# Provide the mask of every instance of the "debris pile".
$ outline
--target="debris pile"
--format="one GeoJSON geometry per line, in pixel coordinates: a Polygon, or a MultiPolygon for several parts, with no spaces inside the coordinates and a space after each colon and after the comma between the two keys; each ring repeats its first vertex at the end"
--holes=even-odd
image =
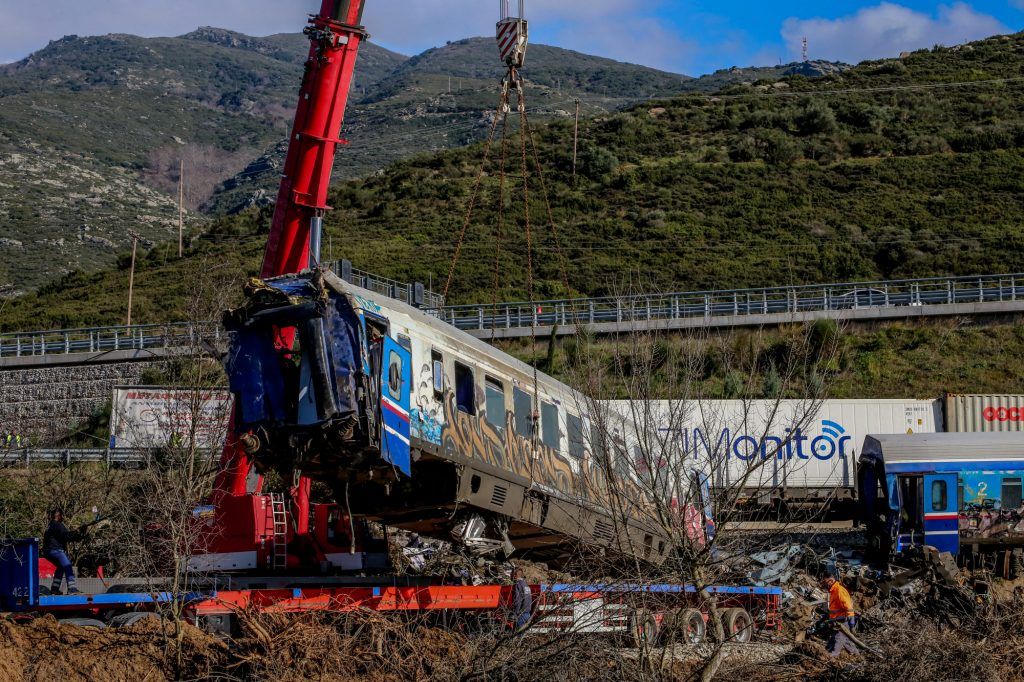
{"type": "Polygon", "coordinates": [[[510,578],[512,567],[517,568],[521,576],[530,584],[550,584],[570,581],[570,575],[549,569],[546,564],[517,559],[509,561],[498,558],[470,556],[456,545],[440,540],[422,537],[417,534],[399,530],[391,532],[389,536],[391,559],[399,574],[408,574],[430,576],[465,585],[477,585],[507,582],[510,578]]]}

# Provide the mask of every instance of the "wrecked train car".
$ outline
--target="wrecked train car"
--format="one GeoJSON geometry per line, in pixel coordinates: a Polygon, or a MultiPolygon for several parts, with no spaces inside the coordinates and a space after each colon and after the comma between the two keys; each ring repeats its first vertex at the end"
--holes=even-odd
{"type": "MultiPolygon", "coordinates": [[[[649,493],[612,471],[602,445],[622,438],[604,417],[587,414],[586,399],[565,385],[416,308],[354,286],[326,271],[249,283],[247,305],[224,316],[232,339],[227,368],[236,403],[235,432],[257,467],[289,474],[296,471],[332,486],[337,501],[359,514],[395,527],[455,541],[480,554],[518,550],[539,558],[557,558],[576,542],[619,550],[660,564],[672,550],[645,510],[649,493]],[[618,503],[613,513],[608,497],[609,476],[615,476],[618,503]]],[[[691,484],[700,493],[699,478],[691,484]]]]}
{"type": "Polygon", "coordinates": [[[858,476],[860,516],[872,545],[883,554],[902,551],[911,547],[925,545],[956,554],[985,552],[1024,547],[1024,432],[991,432],[867,436],[861,454],[858,476]]]}

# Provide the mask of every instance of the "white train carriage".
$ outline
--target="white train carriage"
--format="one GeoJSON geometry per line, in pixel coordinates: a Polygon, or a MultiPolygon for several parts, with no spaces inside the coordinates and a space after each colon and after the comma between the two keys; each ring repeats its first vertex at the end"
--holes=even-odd
{"type": "Polygon", "coordinates": [[[288,473],[296,470],[332,486],[337,500],[359,513],[403,529],[458,541],[479,552],[522,550],[542,559],[560,556],[577,540],[612,547],[658,563],[672,550],[646,510],[650,494],[624,471],[613,474],[605,456],[592,452],[606,442],[622,442],[625,423],[611,427],[606,417],[589,418],[583,396],[529,366],[411,306],[350,285],[330,273],[317,272],[249,284],[247,305],[224,316],[233,341],[227,367],[237,406],[235,432],[258,466],[288,473]],[[608,496],[608,476],[615,476],[618,503],[613,514],[608,496]]]}

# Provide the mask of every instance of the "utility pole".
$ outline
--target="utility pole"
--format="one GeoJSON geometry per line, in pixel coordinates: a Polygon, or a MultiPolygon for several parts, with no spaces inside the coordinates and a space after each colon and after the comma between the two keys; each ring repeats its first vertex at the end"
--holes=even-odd
{"type": "Polygon", "coordinates": [[[575,105],[575,119],[574,134],[573,157],[573,178],[575,179],[577,172],[578,142],[580,108],[580,100],[576,98],[575,105]]]}
{"type": "Polygon", "coordinates": [[[183,178],[184,170],[183,159],[180,160],[179,181],[179,212],[178,219],[179,245],[178,254],[179,258],[183,257],[183,178]]]}
{"type": "Polygon", "coordinates": [[[129,237],[133,240],[129,282],[128,300],[127,311],[127,326],[131,327],[132,321],[132,313],[133,291],[135,267],[136,262],[137,246],[140,236],[136,231],[129,231],[129,237]]]}

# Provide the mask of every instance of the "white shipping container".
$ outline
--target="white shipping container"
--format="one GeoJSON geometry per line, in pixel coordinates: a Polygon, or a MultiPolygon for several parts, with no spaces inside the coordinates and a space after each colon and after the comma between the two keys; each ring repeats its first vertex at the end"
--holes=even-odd
{"type": "Polygon", "coordinates": [[[936,433],[942,430],[941,403],[933,400],[831,400],[814,403],[805,400],[701,401],[654,401],[647,410],[628,401],[612,401],[609,406],[633,424],[647,413],[657,430],[668,437],[672,452],[668,459],[673,461],[679,455],[711,473],[714,485],[719,488],[741,486],[746,489],[774,490],[780,488],[824,491],[839,488],[855,488],[857,462],[865,437],[870,434],[936,433]]]}

